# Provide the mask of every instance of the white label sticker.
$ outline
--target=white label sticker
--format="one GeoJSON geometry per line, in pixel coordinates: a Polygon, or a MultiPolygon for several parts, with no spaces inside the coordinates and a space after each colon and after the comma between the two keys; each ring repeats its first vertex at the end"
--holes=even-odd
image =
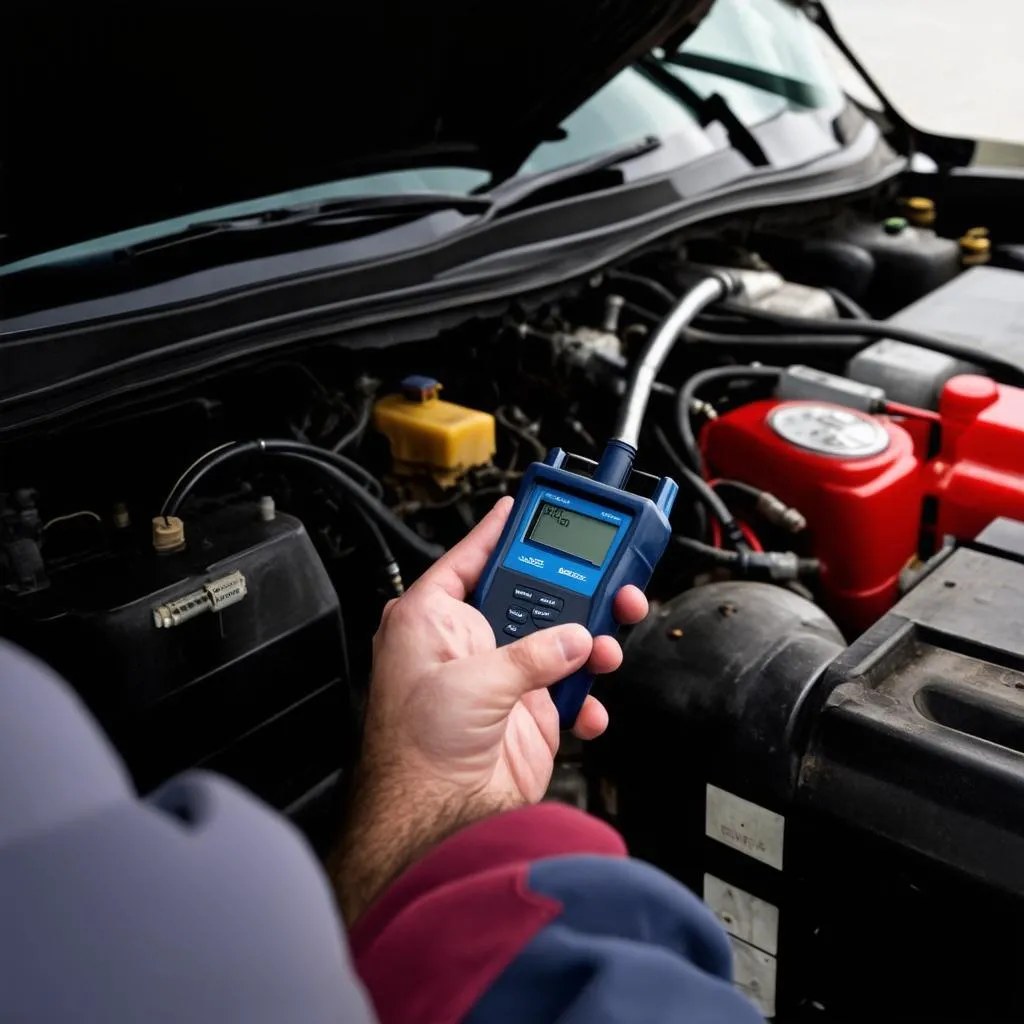
{"type": "Polygon", "coordinates": [[[746,942],[769,954],[778,955],[778,943],[779,911],[776,906],[753,895],[710,874],[704,874],[704,901],[719,919],[729,934],[746,942]]]}
{"type": "Polygon", "coordinates": [[[783,868],[783,849],[785,820],[783,816],[719,788],[709,784],[706,791],[706,835],[779,870],[783,868]]]}
{"type": "Polygon", "coordinates": [[[746,995],[766,1018],[771,1019],[775,1015],[777,959],[737,938],[730,936],[730,942],[733,950],[735,986],[746,995]]]}

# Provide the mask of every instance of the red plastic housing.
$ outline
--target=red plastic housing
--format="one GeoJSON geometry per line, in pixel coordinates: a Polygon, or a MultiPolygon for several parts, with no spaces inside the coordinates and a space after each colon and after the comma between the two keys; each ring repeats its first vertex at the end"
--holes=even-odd
{"type": "Polygon", "coordinates": [[[974,537],[994,519],[1002,515],[1024,521],[1024,390],[1000,385],[985,377],[965,375],[951,379],[946,385],[940,400],[942,436],[940,453],[926,467],[926,491],[937,500],[936,531],[940,540],[945,534],[965,539],[974,537]]]}
{"type": "Polygon", "coordinates": [[[861,631],[882,615],[897,600],[900,571],[917,552],[922,535],[934,530],[937,542],[949,534],[959,539],[971,539],[1001,515],[1024,521],[1024,390],[1003,386],[983,376],[962,375],[947,382],[939,403],[941,450],[929,460],[934,424],[926,420],[875,418],[890,437],[886,450],[868,458],[841,458],[807,450],[781,437],[770,424],[769,415],[782,406],[823,404],[761,401],[739,408],[706,425],[701,443],[713,475],[740,480],[771,492],[803,513],[808,522],[808,551],[821,561],[823,602],[845,631],[861,631]],[[926,497],[935,514],[924,515],[926,497]]]}
{"type": "Polygon", "coordinates": [[[880,421],[890,438],[883,452],[864,458],[834,457],[803,448],[781,437],[769,423],[769,414],[784,405],[821,405],[827,403],[765,400],[743,406],[709,423],[701,436],[705,456],[715,476],[739,480],[769,491],[804,514],[809,525],[806,534],[809,551],[822,562],[821,582],[824,604],[842,628],[850,634],[862,631],[884,614],[897,599],[900,573],[917,551],[923,499],[922,467],[911,436],[901,425],[882,417],[880,421]]]}

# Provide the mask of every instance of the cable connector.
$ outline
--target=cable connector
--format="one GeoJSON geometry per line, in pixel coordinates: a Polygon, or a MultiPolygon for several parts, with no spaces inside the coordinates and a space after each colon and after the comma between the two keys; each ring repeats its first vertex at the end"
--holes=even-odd
{"type": "Polygon", "coordinates": [[[390,561],[384,568],[384,575],[387,581],[389,589],[391,590],[395,597],[400,597],[404,594],[405,590],[400,568],[396,561],[390,561]]]}
{"type": "Polygon", "coordinates": [[[756,507],[758,512],[770,523],[780,527],[794,534],[799,533],[806,529],[807,523],[806,519],[800,511],[787,505],[772,493],[763,490],[757,498],[756,507]]]}
{"type": "Polygon", "coordinates": [[[737,567],[743,575],[766,578],[774,582],[788,582],[817,574],[821,564],[815,559],[802,558],[791,552],[739,552],[737,567]]]}

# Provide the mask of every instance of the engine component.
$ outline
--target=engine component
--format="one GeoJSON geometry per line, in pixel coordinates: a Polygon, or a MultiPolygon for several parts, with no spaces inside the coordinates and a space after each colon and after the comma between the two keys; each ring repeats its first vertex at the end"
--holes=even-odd
{"type": "Polygon", "coordinates": [[[374,424],[389,440],[396,473],[417,475],[430,474],[441,487],[451,487],[470,469],[488,464],[496,452],[495,420],[491,414],[442,400],[438,396],[441,385],[430,377],[412,376],[403,380],[401,392],[383,397],[376,402],[373,411],[374,424]]]}
{"type": "Polygon", "coordinates": [[[824,403],[763,400],[736,409],[707,424],[702,438],[704,455],[715,475],[736,479],[773,493],[806,516],[810,549],[821,564],[820,580],[827,607],[844,628],[858,633],[890,608],[899,595],[900,572],[917,551],[923,496],[919,457],[911,433],[891,420],[824,403]]]}
{"type": "Polygon", "coordinates": [[[625,300],[619,294],[607,295],[604,320],[600,328],[581,326],[570,332],[560,332],[552,336],[556,358],[567,365],[588,371],[595,359],[621,372],[626,365],[623,355],[623,344],[619,334],[619,321],[625,300]]]}
{"type": "Polygon", "coordinates": [[[884,410],[886,395],[882,389],[868,385],[843,377],[800,365],[794,365],[786,368],[781,375],[776,390],[776,396],[782,400],[816,400],[835,403],[865,412],[880,412],[884,410]]]}
{"type": "Polygon", "coordinates": [[[160,553],[172,553],[185,549],[185,538],[184,523],[179,517],[161,515],[154,518],[152,522],[152,541],[154,550],[160,553]]]}
{"type": "MultiPolygon", "coordinates": [[[[1024,344],[1019,325],[1020,310],[1024,304],[1024,272],[988,267],[979,267],[970,270],[892,317],[891,322],[900,327],[953,340],[977,348],[980,356],[988,352],[1024,372],[1024,344]]],[[[928,409],[936,409],[943,386],[953,376],[980,372],[978,366],[968,361],[893,340],[884,340],[865,348],[849,361],[846,372],[853,379],[882,388],[891,400],[928,409]]]]}
{"type": "Polygon", "coordinates": [[[204,584],[201,588],[157,607],[152,614],[155,628],[170,628],[178,626],[204,613],[221,611],[243,599],[247,593],[247,584],[244,576],[241,572],[235,571],[225,576],[204,584]]]}
{"type": "Polygon", "coordinates": [[[999,385],[987,377],[959,376],[946,383],[940,402],[942,450],[927,465],[925,488],[937,504],[936,534],[938,539],[946,535],[962,538],[974,536],[1001,515],[1024,520],[1024,390],[999,385]]]}
{"type": "Polygon", "coordinates": [[[1018,972],[1024,891],[1024,651],[1019,610],[1024,604],[1024,524],[1004,520],[939,562],[896,607],[846,650],[820,610],[790,593],[752,584],[713,585],[680,595],[633,632],[625,647],[625,666],[599,693],[611,710],[609,734],[589,750],[591,780],[635,853],[701,891],[732,937],[739,979],[777,993],[776,1018],[862,1020],[912,1020],[974,1021],[982,1004],[986,1020],[1012,1019],[1019,1006],[1018,972]],[[863,972],[851,986],[849,968],[866,951],[899,968],[900,984],[887,972],[863,972]],[[673,828],[665,827],[665,807],[671,806],[673,828]]]}
{"type": "Polygon", "coordinates": [[[911,225],[905,218],[895,217],[880,222],[859,220],[844,223],[831,235],[832,239],[855,245],[870,254],[874,261],[875,271],[863,300],[872,310],[884,315],[899,309],[908,303],[939,288],[955,278],[961,271],[961,255],[958,240],[941,237],[933,229],[911,225]]]}
{"type": "Polygon", "coordinates": [[[253,503],[233,506],[189,522],[189,546],[172,555],[131,547],[110,551],[98,572],[94,557],[51,568],[51,586],[31,600],[12,598],[0,605],[5,635],[44,656],[83,695],[124,755],[137,784],[144,791],[186,767],[200,765],[233,777],[279,808],[287,808],[344,766],[353,755],[355,722],[345,675],[346,653],[337,594],[300,521],[280,513],[267,522],[253,503]]]}
{"type": "Polygon", "coordinates": [[[756,309],[787,316],[823,319],[838,319],[839,313],[835,301],[828,291],[786,280],[773,270],[758,270],[717,267],[698,267],[700,269],[729,275],[737,281],[736,302],[756,309]]]}

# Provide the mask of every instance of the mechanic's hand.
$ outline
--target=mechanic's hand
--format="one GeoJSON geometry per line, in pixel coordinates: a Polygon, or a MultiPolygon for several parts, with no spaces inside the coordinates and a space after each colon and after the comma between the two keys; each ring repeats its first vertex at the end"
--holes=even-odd
{"type": "MultiPolygon", "coordinates": [[[[608,636],[592,638],[583,626],[569,624],[538,631],[498,649],[489,623],[465,599],[475,586],[498,539],[514,502],[504,497],[462,542],[453,548],[412,586],[406,595],[386,606],[374,644],[374,665],[367,724],[367,756],[373,757],[375,747],[391,761],[401,762],[413,788],[419,779],[432,779],[439,788],[482,799],[494,809],[541,800],[549,783],[559,740],[559,716],[546,688],[587,664],[596,675],[617,670],[623,657],[618,641],[608,636]]],[[[594,697],[588,697],[576,721],[574,732],[586,740],[600,735],[608,725],[607,711],[594,697]]],[[[639,588],[625,587],[616,597],[615,614],[622,624],[638,623],[648,612],[647,600],[639,588]]]]}
{"type": "MultiPolygon", "coordinates": [[[[494,812],[542,799],[549,782],[559,739],[558,713],[546,689],[586,664],[595,673],[613,672],[622,660],[621,648],[611,636],[592,638],[583,626],[569,624],[538,631],[498,649],[490,626],[479,611],[465,603],[498,540],[513,503],[505,497],[463,541],[444,556],[399,599],[386,606],[374,644],[374,663],[361,758],[346,826],[328,865],[343,914],[350,925],[405,868],[454,831],[494,812]]],[[[615,615],[624,625],[639,622],[647,613],[647,600],[637,588],[627,586],[616,596],[615,615]]],[[[607,712],[595,698],[588,697],[574,727],[580,737],[594,738],[607,728],[607,712]]]]}

